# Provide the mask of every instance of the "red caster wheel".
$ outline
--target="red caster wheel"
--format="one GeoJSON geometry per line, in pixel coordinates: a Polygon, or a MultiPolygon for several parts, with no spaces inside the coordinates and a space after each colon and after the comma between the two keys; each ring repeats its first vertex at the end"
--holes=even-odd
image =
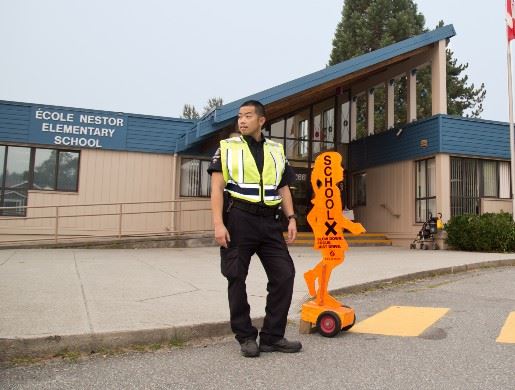
{"type": "Polygon", "coordinates": [[[333,337],[341,331],[341,321],[339,317],[336,313],[329,311],[325,311],[318,316],[316,325],[319,333],[325,337],[333,337]]]}

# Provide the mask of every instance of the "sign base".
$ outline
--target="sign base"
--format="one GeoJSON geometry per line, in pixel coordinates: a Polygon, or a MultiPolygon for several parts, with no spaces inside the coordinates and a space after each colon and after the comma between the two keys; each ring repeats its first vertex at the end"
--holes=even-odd
{"type": "Polygon", "coordinates": [[[354,324],[356,319],[354,310],[347,306],[342,305],[338,307],[321,305],[317,304],[315,300],[312,300],[302,305],[300,331],[302,333],[310,333],[314,327],[323,337],[333,337],[341,331],[350,329],[354,324]]]}

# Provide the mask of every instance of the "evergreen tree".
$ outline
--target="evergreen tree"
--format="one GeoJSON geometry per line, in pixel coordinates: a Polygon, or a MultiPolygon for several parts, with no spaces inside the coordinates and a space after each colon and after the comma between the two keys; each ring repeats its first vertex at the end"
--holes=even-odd
{"type": "Polygon", "coordinates": [[[221,107],[219,106],[223,105],[223,99],[220,97],[214,97],[209,99],[205,107],[204,108],[202,116],[203,115],[204,115],[210,111],[214,108],[221,107]]]}
{"type": "MultiPolygon", "coordinates": [[[[417,11],[417,7],[413,0],[345,0],[342,12],[342,18],[337,26],[333,42],[333,47],[330,57],[329,66],[425,32],[425,17],[417,11]]],[[[468,64],[460,65],[453,57],[453,52],[447,49],[447,75],[448,113],[452,115],[463,115],[477,117],[481,114],[486,91],[483,83],[479,88],[475,88],[474,84],[469,85],[467,76],[461,73],[468,68],[468,64]]],[[[430,73],[428,69],[422,69],[417,74],[418,107],[418,117],[430,115],[431,107],[430,73]]],[[[397,99],[396,106],[403,105],[397,99]]],[[[443,26],[443,22],[439,22],[439,27],[443,26]]]]}
{"type": "MultiPolygon", "coordinates": [[[[183,108],[183,113],[181,117],[187,119],[199,119],[201,115],[199,114],[194,105],[185,104],[183,108]]],[[[223,99],[220,97],[214,97],[209,99],[207,103],[204,107],[202,114],[202,116],[208,113],[214,108],[220,107],[223,103],[223,99]]]]}
{"type": "Polygon", "coordinates": [[[194,106],[195,105],[185,104],[183,108],[183,112],[181,117],[187,119],[199,119],[200,116],[194,106]]]}

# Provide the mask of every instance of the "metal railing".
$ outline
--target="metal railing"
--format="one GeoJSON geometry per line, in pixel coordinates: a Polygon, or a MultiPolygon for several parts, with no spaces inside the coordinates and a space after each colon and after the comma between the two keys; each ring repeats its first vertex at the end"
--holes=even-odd
{"type": "Polygon", "coordinates": [[[176,200],[133,202],[99,203],[90,203],[63,205],[0,207],[0,246],[9,244],[33,242],[46,242],[61,243],[66,241],[98,239],[119,239],[130,237],[163,236],[176,236],[194,233],[205,233],[212,231],[210,219],[210,206],[205,204],[209,199],[182,199],[176,200]],[[156,220],[139,229],[136,221],[125,222],[131,217],[141,217],[150,215],[158,216],[156,220]],[[89,219],[90,226],[93,218],[99,218],[94,228],[86,226],[85,219],[89,219]],[[25,216],[12,216],[8,214],[25,209],[25,216]],[[45,226],[32,222],[37,221],[53,221],[45,226]],[[77,219],[75,224],[64,224],[67,220],[77,219]],[[150,210],[135,210],[139,208],[146,208],[152,206],[150,210]],[[189,215],[190,220],[187,224],[185,220],[189,215]],[[103,208],[107,211],[94,211],[103,208]],[[116,220],[114,224],[112,218],[116,220]],[[44,215],[35,215],[39,213],[44,215]]]}

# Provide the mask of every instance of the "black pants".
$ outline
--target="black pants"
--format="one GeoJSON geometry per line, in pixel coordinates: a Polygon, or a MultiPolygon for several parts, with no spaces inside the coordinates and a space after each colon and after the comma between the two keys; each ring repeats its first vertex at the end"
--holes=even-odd
{"type": "Polygon", "coordinates": [[[258,216],[232,207],[227,218],[226,224],[231,240],[228,248],[221,248],[221,271],[228,281],[228,294],[231,326],[236,338],[240,343],[249,338],[257,339],[258,331],[251,323],[250,312],[246,290],[246,279],[252,254],[257,254],[260,259],[268,278],[266,307],[264,323],[260,333],[260,341],[266,344],[270,344],[284,337],[288,312],[292,297],[295,272],[294,266],[283,237],[281,223],[272,216],[258,216]]]}

